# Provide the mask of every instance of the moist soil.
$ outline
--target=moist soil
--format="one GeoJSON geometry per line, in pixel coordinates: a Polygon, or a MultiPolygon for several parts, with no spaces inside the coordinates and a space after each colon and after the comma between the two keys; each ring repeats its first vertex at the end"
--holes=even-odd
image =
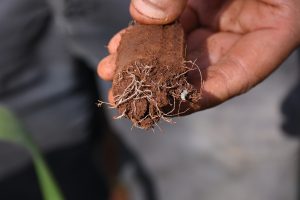
{"type": "Polygon", "coordinates": [[[161,119],[168,122],[172,122],[172,117],[184,114],[189,111],[180,109],[182,102],[196,103],[200,98],[200,92],[195,89],[187,80],[187,73],[191,71],[194,66],[192,63],[185,60],[185,49],[186,49],[184,32],[180,23],[175,23],[168,25],[147,25],[135,24],[130,26],[126,32],[122,34],[122,38],[117,51],[116,71],[113,80],[113,85],[112,87],[115,105],[121,115],[117,118],[125,117],[131,120],[134,126],[144,129],[153,128],[157,123],[161,119]]]}

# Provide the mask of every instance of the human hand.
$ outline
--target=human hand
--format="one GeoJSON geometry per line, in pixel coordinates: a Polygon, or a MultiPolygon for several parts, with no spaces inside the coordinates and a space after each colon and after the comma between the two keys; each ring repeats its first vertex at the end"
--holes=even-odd
{"type": "MultiPolygon", "coordinates": [[[[192,61],[196,60],[196,64],[199,66],[204,77],[204,82],[201,86],[201,79],[197,73],[190,73],[189,78],[192,84],[197,88],[202,88],[202,97],[199,102],[199,106],[192,111],[202,110],[219,104],[233,97],[241,94],[247,91],[263,80],[277,68],[299,44],[300,40],[300,1],[296,0],[259,0],[255,1],[247,0],[214,0],[210,1],[198,0],[176,0],[132,0],[130,10],[132,17],[140,23],[151,24],[166,24],[171,22],[180,16],[180,20],[187,34],[187,59],[192,61]]],[[[110,55],[102,60],[99,64],[98,70],[100,77],[106,80],[112,80],[115,67],[116,55],[116,51],[121,38],[121,32],[112,38],[108,46],[110,55]]],[[[109,101],[114,102],[111,90],[109,96],[109,101]]]]}

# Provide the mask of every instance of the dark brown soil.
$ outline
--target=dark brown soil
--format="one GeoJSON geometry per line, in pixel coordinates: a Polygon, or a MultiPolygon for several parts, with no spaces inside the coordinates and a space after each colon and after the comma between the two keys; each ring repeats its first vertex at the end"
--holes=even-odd
{"type": "Polygon", "coordinates": [[[122,35],[122,39],[117,51],[117,66],[113,82],[113,93],[116,107],[119,111],[121,117],[127,117],[132,121],[134,126],[145,129],[154,127],[160,119],[171,122],[171,117],[183,114],[188,110],[179,111],[181,103],[187,101],[195,104],[200,99],[200,92],[195,89],[187,81],[186,75],[191,69],[191,65],[188,66],[185,56],[185,42],[184,31],[179,23],[175,23],[170,25],[143,25],[137,24],[133,25],[122,35]]]}

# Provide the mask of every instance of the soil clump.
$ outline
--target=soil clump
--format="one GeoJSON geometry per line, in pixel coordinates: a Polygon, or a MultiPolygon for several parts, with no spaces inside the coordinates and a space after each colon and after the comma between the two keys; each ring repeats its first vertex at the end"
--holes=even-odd
{"type": "Polygon", "coordinates": [[[195,103],[201,98],[201,94],[187,80],[187,73],[195,69],[195,65],[191,62],[185,60],[185,52],[186,46],[184,32],[181,25],[178,23],[167,25],[145,25],[137,24],[131,25],[127,31],[123,33],[121,41],[117,51],[116,71],[113,80],[113,84],[112,88],[114,97],[115,105],[121,115],[117,118],[125,117],[131,120],[134,126],[144,129],[153,128],[157,123],[161,119],[168,122],[172,122],[171,118],[188,112],[188,109],[184,110],[180,108],[182,102],[195,103]]]}

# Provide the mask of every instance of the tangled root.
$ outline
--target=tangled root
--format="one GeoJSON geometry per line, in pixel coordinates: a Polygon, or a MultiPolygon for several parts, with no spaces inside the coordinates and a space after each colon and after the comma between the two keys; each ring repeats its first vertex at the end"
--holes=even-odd
{"type": "MultiPolygon", "coordinates": [[[[179,116],[187,113],[191,108],[181,109],[181,104],[188,101],[197,102],[201,97],[201,91],[196,91],[186,78],[187,74],[188,73],[196,69],[200,74],[201,82],[203,81],[202,75],[200,69],[195,63],[197,61],[185,61],[182,66],[184,68],[180,74],[175,74],[171,80],[165,81],[161,78],[158,80],[152,80],[153,74],[157,73],[155,65],[146,65],[139,62],[136,62],[125,70],[117,74],[116,83],[118,83],[120,89],[114,95],[114,104],[107,103],[99,100],[98,106],[105,104],[112,108],[117,108],[121,112],[119,116],[114,117],[114,119],[129,118],[133,123],[133,127],[144,129],[152,128],[156,126],[160,129],[158,122],[161,119],[167,123],[174,124],[172,117],[179,116]],[[190,67],[186,66],[190,63],[190,67]]],[[[167,70],[170,67],[166,66],[167,70]]]]}

